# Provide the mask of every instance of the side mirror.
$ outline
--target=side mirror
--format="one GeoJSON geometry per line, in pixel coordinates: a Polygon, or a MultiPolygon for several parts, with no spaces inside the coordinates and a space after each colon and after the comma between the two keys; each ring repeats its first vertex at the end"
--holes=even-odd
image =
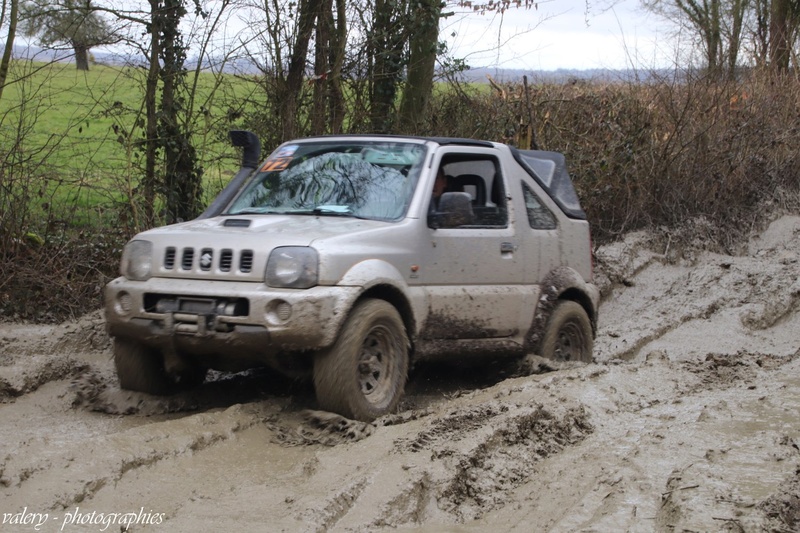
{"type": "Polygon", "coordinates": [[[453,228],[465,225],[471,225],[474,221],[474,216],[472,206],[472,200],[469,193],[461,192],[447,192],[442,194],[439,200],[438,210],[429,216],[429,226],[433,228],[453,228]]]}

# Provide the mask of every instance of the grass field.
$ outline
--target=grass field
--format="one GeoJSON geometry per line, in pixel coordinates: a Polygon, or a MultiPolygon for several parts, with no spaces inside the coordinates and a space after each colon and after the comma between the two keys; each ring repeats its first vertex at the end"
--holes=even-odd
{"type": "MultiPolygon", "coordinates": [[[[144,88],[147,71],[141,68],[93,65],[88,72],[78,71],[73,64],[48,64],[15,61],[11,71],[12,82],[5,88],[0,105],[0,141],[7,156],[4,167],[15,169],[17,178],[9,180],[17,187],[24,187],[38,208],[51,211],[54,206],[63,206],[72,213],[82,213],[75,222],[79,225],[107,207],[128,200],[143,175],[143,154],[140,148],[144,135],[144,88]]],[[[212,196],[238,167],[236,151],[228,145],[225,133],[229,127],[227,113],[230,102],[252,90],[252,85],[230,75],[218,79],[211,73],[200,73],[197,82],[196,101],[185,103],[192,121],[193,139],[204,170],[206,188],[212,196]]]]}

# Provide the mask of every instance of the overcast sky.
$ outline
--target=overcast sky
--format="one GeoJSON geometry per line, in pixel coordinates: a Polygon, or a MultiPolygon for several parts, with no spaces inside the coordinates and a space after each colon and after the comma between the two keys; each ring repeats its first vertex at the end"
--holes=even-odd
{"type": "MultiPolygon", "coordinates": [[[[511,8],[503,14],[491,13],[480,15],[447,7],[457,13],[441,21],[441,39],[447,41],[452,57],[465,59],[470,67],[489,67],[534,70],[585,69],[601,68],[620,69],[633,67],[643,69],[673,66],[675,51],[664,21],[643,11],[640,6],[640,0],[587,0],[559,0],[545,0],[538,3],[538,8],[511,8]]],[[[230,27],[235,33],[248,23],[234,16],[230,27]]],[[[129,6],[146,4],[141,0],[107,0],[129,6]]],[[[218,0],[208,0],[213,9],[218,0]]],[[[477,4],[489,0],[472,0],[477,4]]]]}
{"type": "Polygon", "coordinates": [[[447,41],[455,57],[464,57],[472,68],[484,66],[538,70],[605,68],[617,69],[630,67],[645,68],[670,66],[675,53],[663,21],[641,9],[639,0],[619,0],[609,7],[609,0],[592,1],[588,8],[585,0],[551,0],[538,3],[538,9],[511,8],[503,14],[470,15],[458,14],[442,21],[442,38],[447,41]]]}

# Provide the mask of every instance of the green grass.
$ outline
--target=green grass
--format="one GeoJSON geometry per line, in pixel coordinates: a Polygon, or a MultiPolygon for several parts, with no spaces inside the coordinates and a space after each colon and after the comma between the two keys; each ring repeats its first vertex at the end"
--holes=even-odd
{"type": "MultiPolygon", "coordinates": [[[[143,152],[139,149],[144,138],[144,89],[147,70],[140,68],[93,65],[88,72],[78,71],[73,64],[48,64],[15,61],[10,72],[10,84],[5,87],[0,106],[0,156],[7,157],[7,151],[17,143],[17,149],[2,164],[7,173],[12,168],[16,176],[11,182],[31,196],[34,211],[51,212],[55,206],[63,206],[73,215],[71,222],[81,225],[130,197],[143,175],[143,152]]],[[[205,172],[205,186],[212,196],[238,167],[236,151],[228,145],[225,133],[231,126],[226,117],[229,102],[253,89],[251,84],[230,75],[217,80],[211,73],[200,73],[194,107],[193,140],[205,172]]]]}

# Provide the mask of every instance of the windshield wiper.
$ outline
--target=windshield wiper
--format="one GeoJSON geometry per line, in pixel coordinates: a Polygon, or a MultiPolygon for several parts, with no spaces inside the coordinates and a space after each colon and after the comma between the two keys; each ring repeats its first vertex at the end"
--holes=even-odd
{"type": "Polygon", "coordinates": [[[370,219],[367,217],[359,216],[353,213],[349,206],[335,205],[322,205],[309,209],[293,209],[287,210],[263,207],[254,207],[244,208],[235,212],[227,213],[227,216],[231,216],[253,214],[270,214],[293,215],[335,216],[350,217],[360,219],[370,219]]]}
{"type": "Polygon", "coordinates": [[[311,214],[318,216],[337,216],[354,218],[362,220],[371,220],[371,218],[355,214],[348,205],[322,205],[314,208],[311,214]]]}
{"type": "Polygon", "coordinates": [[[337,216],[354,216],[352,211],[349,206],[335,205],[318,205],[312,210],[312,214],[316,215],[337,216]]]}
{"type": "Polygon", "coordinates": [[[275,214],[280,212],[271,208],[263,207],[250,207],[248,208],[244,208],[234,212],[227,213],[227,215],[232,216],[250,214],[275,214]]]}

